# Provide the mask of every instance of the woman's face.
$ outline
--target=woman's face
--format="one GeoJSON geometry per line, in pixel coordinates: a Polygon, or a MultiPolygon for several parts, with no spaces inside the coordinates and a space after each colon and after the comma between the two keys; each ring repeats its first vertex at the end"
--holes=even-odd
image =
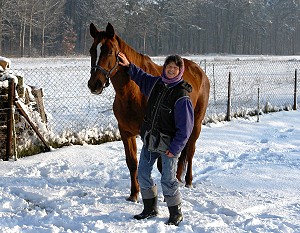
{"type": "Polygon", "coordinates": [[[180,68],[174,63],[176,62],[171,62],[167,65],[166,65],[165,69],[165,73],[167,77],[167,78],[171,79],[175,77],[180,73],[180,68]]]}

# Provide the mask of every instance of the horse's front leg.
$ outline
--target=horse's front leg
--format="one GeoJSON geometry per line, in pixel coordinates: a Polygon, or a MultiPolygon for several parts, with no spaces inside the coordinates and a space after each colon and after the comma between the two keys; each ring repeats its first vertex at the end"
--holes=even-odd
{"type": "Polygon", "coordinates": [[[134,202],[138,202],[139,189],[139,185],[137,179],[137,172],[138,164],[137,157],[137,153],[136,136],[128,136],[128,134],[124,131],[120,129],[121,138],[123,142],[125,151],[126,159],[127,166],[130,172],[131,182],[131,191],[130,195],[126,200],[134,202]]]}

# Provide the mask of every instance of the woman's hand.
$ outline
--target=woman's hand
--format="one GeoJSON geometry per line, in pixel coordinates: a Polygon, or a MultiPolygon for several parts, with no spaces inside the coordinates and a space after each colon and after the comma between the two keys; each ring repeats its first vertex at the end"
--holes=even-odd
{"type": "Polygon", "coordinates": [[[171,158],[175,156],[168,150],[167,149],[166,154],[167,156],[171,158]]]}
{"type": "Polygon", "coordinates": [[[125,54],[121,52],[118,54],[119,60],[119,65],[127,67],[129,67],[130,63],[127,58],[125,54]]]}

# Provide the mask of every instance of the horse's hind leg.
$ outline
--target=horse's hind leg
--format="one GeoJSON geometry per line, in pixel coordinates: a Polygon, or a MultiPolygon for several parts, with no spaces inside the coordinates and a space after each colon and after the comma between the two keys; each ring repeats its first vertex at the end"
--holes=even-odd
{"type": "Polygon", "coordinates": [[[181,154],[178,161],[177,175],[177,179],[181,182],[183,182],[183,178],[184,178],[183,176],[186,170],[187,160],[187,155],[186,151],[187,145],[186,145],[182,152],[181,153],[181,154]]]}
{"type": "Polygon", "coordinates": [[[186,170],[185,179],[186,187],[192,187],[192,178],[193,180],[192,171],[192,161],[194,156],[195,150],[195,145],[200,133],[201,129],[201,124],[194,126],[192,133],[183,151],[182,152],[178,162],[177,176],[178,180],[182,181],[184,173],[186,170]]]}
{"type": "Polygon", "coordinates": [[[137,156],[137,152],[136,137],[134,136],[128,136],[124,131],[120,129],[121,138],[123,142],[125,151],[126,159],[126,163],[128,168],[130,172],[131,182],[131,191],[130,195],[127,199],[128,201],[137,202],[138,200],[139,189],[139,185],[137,179],[137,169],[138,165],[137,156]]]}

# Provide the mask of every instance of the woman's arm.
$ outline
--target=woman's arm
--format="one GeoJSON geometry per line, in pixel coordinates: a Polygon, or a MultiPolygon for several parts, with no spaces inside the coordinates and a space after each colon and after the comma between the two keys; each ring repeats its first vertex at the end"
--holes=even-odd
{"type": "Polygon", "coordinates": [[[156,82],[160,77],[154,76],[146,72],[132,63],[130,63],[125,54],[124,54],[120,52],[119,55],[120,60],[119,63],[122,66],[127,67],[129,68],[127,73],[131,76],[131,78],[140,88],[141,92],[147,96],[149,96],[151,91],[153,87],[156,82]]]}

